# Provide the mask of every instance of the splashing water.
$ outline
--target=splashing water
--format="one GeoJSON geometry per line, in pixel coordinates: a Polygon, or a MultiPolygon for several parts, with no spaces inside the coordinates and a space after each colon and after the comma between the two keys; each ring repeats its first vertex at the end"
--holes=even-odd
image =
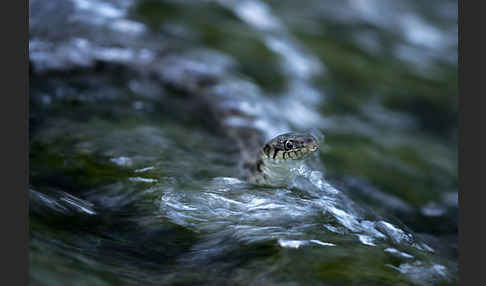
{"type": "MultiPolygon", "coordinates": [[[[407,216],[415,210],[436,226],[457,208],[457,193],[449,183],[455,160],[442,145],[430,143],[428,135],[415,140],[423,118],[410,113],[391,111],[386,101],[390,82],[400,82],[399,90],[428,94],[445,81],[437,74],[431,75],[433,60],[419,61],[431,69],[406,77],[393,77],[397,61],[381,62],[381,57],[396,57],[411,65],[421,55],[427,59],[441,58],[451,44],[444,32],[409,11],[404,19],[377,12],[397,4],[378,5],[378,1],[349,1],[341,6],[321,1],[309,1],[311,9],[286,1],[225,1],[113,1],[75,0],[49,2],[31,1],[30,60],[32,64],[31,104],[30,279],[41,284],[55,280],[68,285],[73,279],[89,285],[137,284],[152,285],[185,283],[252,285],[309,284],[403,284],[430,285],[443,282],[453,284],[457,279],[457,264],[441,256],[442,251],[393,217],[397,208],[407,216]],[[233,141],[220,134],[231,128],[248,128],[268,139],[287,131],[310,131],[321,141],[322,151],[291,171],[296,177],[285,189],[252,186],[239,177],[239,158],[233,141]],[[279,91],[268,89],[254,77],[252,63],[269,74],[276,73],[284,79],[279,91]],[[432,201],[427,196],[433,192],[416,190],[411,178],[425,186],[436,185],[448,193],[432,201]],[[361,30],[338,30],[345,42],[333,43],[333,27],[350,21],[361,30]],[[421,89],[421,81],[400,81],[423,76],[435,87],[421,89]],[[331,171],[336,169],[348,178],[335,185],[331,171]],[[384,38],[397,29],[398,41],[384,46],[384,38]],[[402,180],[392,172],[377,177],[377,165],[400,173],[402,180]],[[325,109],[342,98],[341,114],[325,109]],[[399,180],[405,187],[405,194],[389,192],[399,180]],[[257,57],[262,50],[275,60],[260,63],[257,57]],[[226,115],[213,121],[207,118],[210,111],[226,115]],[[418,158],[411,156],[403,146],[417,149],[418,158]],[[304,17],[286,17],[286,9],[304,17]],[[218,30],[219,26],[229,26],[232,34],[218,30]],[[207,24],[207,17],[214,19],[218,26],[207,24]],[[433,35],[424,44],[424,34],[433,35]],[[360,92],[356,92],[349,86],[359,86],[360,92]],[[380,189],[374,183],[385,180],[380,189]],[[356,190],[368,200],[360,200],[356,190]],[[346,150],[348,140],[354,144],[346,150]]],[[[413,106],[425,103],[404,101],[413,106]]]]}

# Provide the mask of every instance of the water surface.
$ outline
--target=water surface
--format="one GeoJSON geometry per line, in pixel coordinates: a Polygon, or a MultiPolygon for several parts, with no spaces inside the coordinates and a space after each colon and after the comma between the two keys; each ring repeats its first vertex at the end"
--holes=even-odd
{"type": "Polygon", "coordinates": [[[191,283],[217,285],[457,285],[457,5],[450,1],[346,1],[338,5],[332,1],[307,1],[304,6],[292,1],[116,1],[74,0],[30,3],[30,188],[29,193],[30,215],[29,274],[32,285],[150,285],[191,283]],[[287,131],[311,131],[319,137],[321,149],[304,167],[294,170],[296,178],[288,188],[254,187],[241,179],[240,159],[234,139],[227,132],[240,128],[256,129],[267,139],[287,131]]]}

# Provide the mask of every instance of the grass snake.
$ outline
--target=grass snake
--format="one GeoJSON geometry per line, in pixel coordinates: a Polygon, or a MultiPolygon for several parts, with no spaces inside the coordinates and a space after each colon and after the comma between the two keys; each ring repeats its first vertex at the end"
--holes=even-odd
{"type": "Polygon", "coordinates": [[[273,186],[287,186],[290,182],[293,176],[292,169],[300,166],[307,157],[311,154],[319,149],[319,144],[315,137],[308,133],[286,133],[277,136],[266,143],[259,149],[255,159],[251,159],[245,162],[244,167],[247,171],[246,178],[251,184],[273,186]]]}

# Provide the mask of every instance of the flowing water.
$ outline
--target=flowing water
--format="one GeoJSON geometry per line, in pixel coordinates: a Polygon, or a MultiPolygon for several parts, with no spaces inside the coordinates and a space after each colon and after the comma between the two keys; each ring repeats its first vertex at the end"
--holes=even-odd
{"type": "Polygon", "coordinates": [[[457,4],[452,1],[304,1],[217,0],[211,1],[164,1],[30,0],[30,106],[29,273],[31,285],[181,285],[456,285],[458,280],[457,239],[457,4]],[[321,141],[321,149],[306,164],[292,171],[296,177],[286,189],[248,185],[241,177],[241,158],[230,130],[240,129],[260,132],[268,139],[286,131],[310,131],[321,141]]]}

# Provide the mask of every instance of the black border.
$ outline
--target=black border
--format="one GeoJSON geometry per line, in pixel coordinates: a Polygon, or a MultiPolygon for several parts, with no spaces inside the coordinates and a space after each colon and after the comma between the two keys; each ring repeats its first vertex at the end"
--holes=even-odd
{"type": "Polygon", "coordinates": [[[484,230],[485,204],[483,197],[486,176],[484,167],[486,156],[486,141],[483,133],[485,122],[484,118],[486,105],[483,103],[485,86],[486,81],[484,75],[484,53],[486,46],[483,39],[484,31],[484,10],[480,5],[472,6],[482,2],[474,1],[468,1],[467,18],[464,12],[464,0],[459,0],[459,15],[458,19],[459,31],[458,59],[459,93],[459,142],[458,147],[459,197],[459,271],[460,285],[482,285],[484,270],[485,239],[483,234],[484,230]],[[470,35],[468,44],[464,45],[465,23],[469,30],[466,34],[470,35]],[[463,60],[466,53],[466,61],[463,60]],[[466,140],[466,134],[470,136],[466,140]]]}
{"type": "Polygon", "coordinates": [[[3,285],[28,285],[28,243],[29,239],[28,224],[28,141],[28,23],[28,0],[19,0],[15,1],[3,1],[0,9],[2,22],[0,30],[3,37],[1,48],[2,62],[1,69],[2,97],[0,126],[3,133],[1,142],[2,157],[1,171],[2,177],[1,207],[2,229],[1,233],[2,256],[4,263],[1,280],[3,285]]]}

